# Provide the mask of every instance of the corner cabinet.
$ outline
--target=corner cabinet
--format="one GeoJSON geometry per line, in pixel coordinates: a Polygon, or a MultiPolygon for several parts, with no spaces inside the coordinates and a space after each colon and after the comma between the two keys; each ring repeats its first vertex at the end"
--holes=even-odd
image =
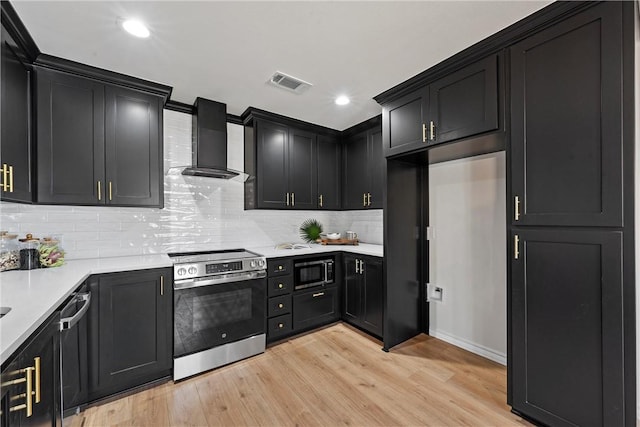
{"type": "Polygon", "coordinates": [[[383,127],[385,131],[383,138],[385,156],[390,157],[423,149],[428,146],[448,142],[499,129],[499,105],[498,55],[493,55],[435,81],[406,95],[387,103],[383,107],[383,127]]]}
{"type": "Polygon", "coordinates": [[[127,206],[163,207],[163,177],[162,116],[163,96],[53,69],[36,65],[35,70],[36,80],[37,184],[37,202],[45,204],[127,206]]]}
{"type": "Polygon", "coordinates": [[[143,270],[92,276],[88,281],[93,300],[89,310],[89,402],[150,382],[167,377],[171,374],[173,350],[172,340],[173,332],[173,311],[172,268],[143,270]]]}
{"type": "Polygon", "coordinates": [[[383,267],[382,258],[346,253],[343,256],[343,269],[344,273],[343,286],[343,319],[352,324],[380,338],[383,336],[383,267]]]}
{"type": "Polygon", "coordinates": [[[372,128],[347,136],[343,142],[343,209],[353,210],[358,209],[381,209],[384,183],[384,175],[385,161],[382,148],[382,133],[379,120],[375,122],[372,128]]]}

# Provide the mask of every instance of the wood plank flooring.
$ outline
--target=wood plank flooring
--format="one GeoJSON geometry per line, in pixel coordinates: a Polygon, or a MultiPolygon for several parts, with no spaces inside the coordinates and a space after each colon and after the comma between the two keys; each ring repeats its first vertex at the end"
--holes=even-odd
{"type": "Polygon", "coordinates": [[[509,412],[506,402],[506,370],[503,366],[426,335],[420,335],[386,353],[381,350],[382,343],[345,324],[339,323],[268,348],[264,354],[176,383],[171,382],[102,405],[89,408],[82,413],[65,419],[65,424],[74,427],[115,426],[395,426],[521,426],[530,424],[509,412]]]}

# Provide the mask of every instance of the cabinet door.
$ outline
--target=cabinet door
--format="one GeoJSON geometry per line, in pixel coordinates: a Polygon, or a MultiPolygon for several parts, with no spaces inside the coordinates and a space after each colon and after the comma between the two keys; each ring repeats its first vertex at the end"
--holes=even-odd
{"type": "Polygon", "coordinates": [[[369,150],[368,160],[369,184],[367,202],[367,207],[383,209],[383,190],[385,182],[384,176],[386,163],[382,147],[382,133],[381,128],[370,132],[368,136],[369,140],[368,150],[369,150]]]}
{"type": "Polygon", "coordinates": [[[261,121],[256,121],[257,143],[257,208],[287,208],[288,183],[288,127],[261,121]]]}
{"type": "Polygon", "coordinates": [[[1,418],[2,426],[61,426],[60,371],[59,326],[59,313],[56,313],[47,320],[31,338],[7,368],[2,372],[3,394],[1,418]],[[29,375],[33,395],[26,397],[26,382],[10,385],[5,384],[10,381],[25,378],[29,375]],[[26,408],[7,410],[26,403],[24,399],[30,399],[32,406],[32,413],[27,417],[26,408]]]}
{"type": "Polygon", "coordinates": [[[382,325],[383,319],[383,281],[382,260],[373,258],[363,257],[364,293],[362,319],[363,325],[368,331],[377,336],[382,337],[383,331],[382,325]]]}
{"type": "Polygon", "coordinates": [[[529,230],[513,230],[519,239],[517,260],[512,258],[511,309],[511,346],[512,350],[510,384],[512,391],[512,405],[515,410],[546,425],[566,426],[583,425],[624,425],[623,315],[622,280],[622,233],[609,231],[529,230]]]}
{"type": "Polygon", "coordinates": [[[384,156],[388,157],[425,148],[427,140],[426,118],[427,120],[429,97],[428,88],[423,88],[402,97],[383,106],[382,121],[382,127],[384,130],[383,138],[384,156]]]}
{"type": "Polygon", "coordinates": [[[11,168],[12,177],[6,174],[0,179],[3,185],[7,185],[7,190],[0,190],[0,196],[2,200],[25,202],[33,202],[32,183],[32,167],[31,158],[32,154],[31,135],[31,109],[30,72],[20,58],[20,52],[16,43],[2,25],[1,40],[2,45],[1,50],[1,115],[0,164],[11,168]]]}
{"type": "Polygon", "coordinates": [[[498,129],[498,91],[497,56],[494,55],[436,81],[429,86],[429,120],[427,132],[430,143],[440,143],[455,140],[498,129]],[[432,121],[434,125],[432,136],[430,126],[432,121]]]}
{"type": "Polygon", "coordinates": [[[317,147],[318,157],[317,167],[318,208],[329,210],[336,210],[341,208],[341,168],[342,148],[338,139],[331,137],[319,135],[317,147]]]}
{"type": "Polygon", "coordinates": [[[171,269],[118,273],[99,276],[89,284],[93,299],[97,296],[97,303],[92,303],[89,314],[90,330],[89,339],[90,381],[89,400],[93,400],[134,387],[170,374],[172,363],[172,331],[173,333],[171,269]]]}
{"type": "Polygon", "coordinates": [[[129,89],[106,85],[106,120],[105,131],[106,181],[105,196],[108,204],[122,206],[145,206],[162,207],[163,197],[163,173],[161,115],[160,97],[129,89]]]}
{"type": "Polygon", "coordinates": [[[290,129],[289,137],[288,158],[288,188],[290,195],[290,207],[298,209],[315,209],[317,205],[317,143],[315,134],[294,129],[290,129]]]}
{"type": "Polygon", "coordinates": [[[622,69],[621,2],[605,2],[522,41],[511,48],[511,139],[512,203],[519,197],[519,218],[513,218],[515,225],[622,226],[622,133],[621,129],[622,69]]]}
{"type": "Polygon", "coordinates": [[[41,68],[36,68],[37,90],[37,201],[41,203],[93,205],[105,203],[104,160],[104,86],[92,80],[41,68]]]}
{"type": "Polygon", "coordinates": [[[348,321],[355,324],[359,324],[362,312],[363,286],[363,278],[359,271],[359,259],[352,255],[343,254],[343,264],[344,278],[343,285],[344,289],[343,300],[343,318],[348,321]]]}
{"type": "Polygon", "coordinates": [[[344,166],[343,175],[343,209],[362,209],[366,208],[369,177],[369,172],[367,167],[368,159],[368,142],[367,133],[363,132],[348,139],[343,146],[343,162],[344,166]]]}
{"type": "Polygon", "coordinates": [[[312,327],[331,322],[340,318],[339,298],[338,290],[334,287],[319,288],[303,292],[293,294],[293,329],[297,332],[312,327]]]}

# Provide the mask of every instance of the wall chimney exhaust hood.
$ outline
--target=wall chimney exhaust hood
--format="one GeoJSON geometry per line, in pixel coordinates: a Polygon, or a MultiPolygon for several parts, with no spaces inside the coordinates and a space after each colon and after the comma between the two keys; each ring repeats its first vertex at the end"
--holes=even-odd
{"type": "Polygon", "coordinates": [[[198,176],[214,178],[231,179],[236,177],[244,181],[247,175],[242,172],[227,168],[227,139],[226,104],[198,97],[194,103],[195,112],[192,119],[192,166],[184,168],[182,175],[198,176]]]}

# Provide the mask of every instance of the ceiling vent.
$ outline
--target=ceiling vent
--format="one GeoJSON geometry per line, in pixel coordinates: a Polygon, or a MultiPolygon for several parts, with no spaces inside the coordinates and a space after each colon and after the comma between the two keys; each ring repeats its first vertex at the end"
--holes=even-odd
{"type": "Polygon", "coordinates": [[[270,78],[269,83],[281,88],[298,94],[303,92],[313,85],[312,84],[302,80],[278,71],[270,78]]]}

